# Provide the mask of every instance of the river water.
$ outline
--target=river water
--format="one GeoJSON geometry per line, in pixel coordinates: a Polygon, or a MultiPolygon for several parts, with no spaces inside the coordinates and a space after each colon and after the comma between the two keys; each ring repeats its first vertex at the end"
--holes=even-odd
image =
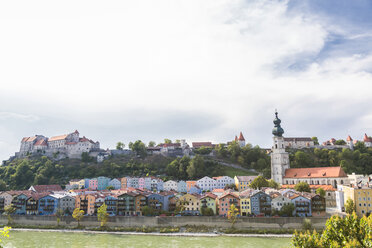
{"type": "Polygon", "coordinates": [[[14,230],[10,232],[10,238],[5,239],[5,248],[38,248],[42,247],[49,248],[78,248],[133,247],[154,247],[161,248],[165,247],[186,248],[202,247],[225,248],[234,247],[255,248],[262,247],[269,248],[273,247],[278,248],[290,247],[290,238],[242,237],[180,237],[158,236],[145,235],[105,234],[73,233],[51,232],[25,231],[16,231],[14,230]]]}

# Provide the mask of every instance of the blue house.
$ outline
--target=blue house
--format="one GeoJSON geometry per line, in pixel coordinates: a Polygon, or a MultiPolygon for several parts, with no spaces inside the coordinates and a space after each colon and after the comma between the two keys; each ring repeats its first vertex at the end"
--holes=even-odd
{"type": "Polygon", "coordinates": [[[118,198],[114,196],[110,195],[107,195],[104,200],[106,205],[107,205],[107,213],[110,215],[116,215],[117,211],[117,204],[118,198]]]}
{"type": "Polygon", "coordinates": [[[196,185],[192,186],[191,186],[188,193],[191,194],[201,194],[202,192],[202,190],[196,185]]]}
{"type": "Polygon", "coordinates": [[[39,215],[54,215],[56,212],[58,208],[59,199],[54,196],[50,195],[48,195],[39,199],[38,204],[38,211],[39,215]]]}
{"type": "Polygon", "coordinates": [[[186,182],[181,180],[181,181],[178,182],[177,187],[177,191],[179,192],[186,193],[187,191],[187,186],[186,182]]]}
{"type": "Polygon", "coordinates": [[[295,207],[295,209],[293,213],[293,216],[307,217],[312,216],[311,207],[311,199],[309,199],[303,196],[295,194],[296,195],[291,196],[290,198],[295,207]]]}
{"type": "Polygon", "coordinates": [[[97,178],[97,190],[105,190],[108,186],[109,183],[111,179],[106,177],[101,177],[103,176],[97,178]]]}
{"type": "Polygon", "coordinates": [[[89,178],[85,178],[84,181],[84,188],[87,189],[89,188],[89,181],[90,179],[89,178]]]}
{"type": "Polygon", "coordinates": [[[12,203],[15,207],[16,209],[15,214],[25,215],[26,213],[26,205],[27,199],[30,197],[27,195],[22,193],[18,195],[17,195],[12,199],[12,203]]]}
{"type": "Polygon", "coordinates": [[[269,215],[271,214],[271,199],[270,195],[258,190],[254,191],[253,191],[250,196],[251,202],[251,209],[253,214],[258,215],[260,214],[269,215]]]}
{"type": "Polygon", "coordinates": [[[169,209],[169,200],[173,195],[173,193],[169,192],[162,192],[158,193],[154,193],[148,196],[148,205],[155,209],[159,210],[168,211],[169,209]]]}

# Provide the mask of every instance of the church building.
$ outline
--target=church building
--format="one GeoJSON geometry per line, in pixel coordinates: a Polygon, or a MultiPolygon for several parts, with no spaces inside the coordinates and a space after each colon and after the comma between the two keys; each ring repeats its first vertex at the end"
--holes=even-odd
{"type": "Polygon", "coordinates": [[[275,112],[274,127],[272,133],[274,135],[273,140],[273,145],[271,155],[271,178],[280,184],[285,185],[294,185],[300,182],[307,182],[311,188],[315,188],[321,185],[330,185],[336,189],[338,184],[345,185],[350,184],[347,175],[341,167],[323,167],[301,168],[290,168],[289,158],[289,154],[286,152],[283,135],[284,131],[281,125],[281,121],[278,117],[278,113],[275,112]]]}

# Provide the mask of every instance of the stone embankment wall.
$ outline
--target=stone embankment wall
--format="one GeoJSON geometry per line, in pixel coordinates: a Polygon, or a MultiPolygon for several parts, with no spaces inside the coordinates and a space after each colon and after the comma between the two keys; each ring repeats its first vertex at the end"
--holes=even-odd
{"type": "MultiPolygon", "coordinates": [[[[199,226],[204,225],[209,227],[224,228],[229,228],[231,225],[227,218],[219,217],[196,216],[174,217],[123,217],[117,216],[115,217],[109,217],[107,225],[110,227],[140,227],[144,226],[149,227],[180,227],[188,225],[194,225],[199,226]]],[[[301,228],[304,218],[296,217],[286,217],[275,218],[271,217],[253,218],[243,217],[245,218],[238,218],[235,224],[235,228],[248,229],[297,229],[301,228]]],[[[12,216],[14,224],[28,226],[57,226],[57,218],[54,216],[26,216],[12,216]]],[[[81,225],[88,227],[99,227],[99,223],[96,217],[89,216],[85,216],[81,222],[81,225]]],[[[308,219],[310,219],[314,228],[324,228],[327,218],[325,217],[313,217],[308,219]]],[[[76,226],[77,223],[71,216],[61,218],[60,225],[72,227],[76,226]]],[[[7,222],[7,216],[0,216],[0,224],[4,226],[7,222]]]]}

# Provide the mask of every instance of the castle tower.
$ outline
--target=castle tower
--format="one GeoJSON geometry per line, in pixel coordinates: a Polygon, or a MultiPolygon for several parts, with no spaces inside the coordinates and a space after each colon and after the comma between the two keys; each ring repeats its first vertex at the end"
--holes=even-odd
{"type": "Polygon", "coordinates": [[[282,136],[284,132],[284,131],[280,125],[281,121],[278,117],[278,113],[276,111],[275,113],[274,126],[272,133],[274,135],[273,140],[273,144],[271,156],[271,178],[275,181],[280,184],[283,184],[283,178],[285,174],[286,169],[290,169],[289,162],[289,155],[285,150],[284,143],[284,139],[282,136]]]}
{"type": "Polygon", "coordinates": [[[240,147],[244,147],[245,145],[245,139],[241,131],[238,139],[238,142],[240,147]]]}
{"type": "Polygon", "coordinates": [[[346,140],[347,145],[349,146],[352,151],[353,149],[353,140],[349,134],[346,140]]]}

